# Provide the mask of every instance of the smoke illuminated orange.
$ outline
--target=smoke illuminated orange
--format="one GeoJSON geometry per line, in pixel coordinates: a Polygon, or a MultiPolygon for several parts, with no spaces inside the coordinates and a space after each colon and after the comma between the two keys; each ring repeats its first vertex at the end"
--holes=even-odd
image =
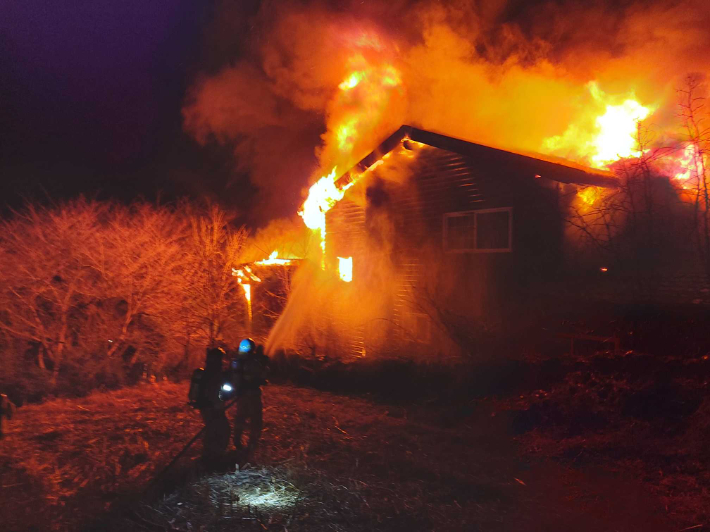
{"type": "Polygon", "coordinates": [[[338,147],[343,152],[349,151],[353,146],[356,137],[357,131],[356,132],[357,119],[353,118],[338,128],[337,133],[338,147]]]}
{"type": "MultiPolygon", "coordinates": [[[[388,99],[388,92],[401,85],[401,77],[399,71],[392,65],[388,63],[373,66],[359,53],[350,58],[350,63],[354,70],[338,86],[341,95],[336,99],[338,111],[338,120],[332,128],[339,154],[337,163],[350,160],[353,155],[352,151],[356,142],[363,140],[361,136],[379,122],[381,115],[386,110],[388,99]]],[[[353,185],[354,180],[341,190],[335,186],[336,174],[336,166],[327,176],[322,177],[310,187],[308,196],[298,214],[302,217],[307,227],[320,233],[320,245],[322,252],[322,267],[325,267],[326,222],[325,215],[336,203],[342,199],[346,188],[353,185]]]]}

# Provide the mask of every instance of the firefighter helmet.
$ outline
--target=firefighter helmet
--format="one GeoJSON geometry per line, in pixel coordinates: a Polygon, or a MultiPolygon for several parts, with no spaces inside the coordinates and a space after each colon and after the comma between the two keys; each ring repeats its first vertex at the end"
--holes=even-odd
{"type": "Polygon", "coordinates": [[[245,354],[252,353],[256,347],[256,343],[250,338],[246,338],[240,342],[238,350],[240,354],[245,354]]]}

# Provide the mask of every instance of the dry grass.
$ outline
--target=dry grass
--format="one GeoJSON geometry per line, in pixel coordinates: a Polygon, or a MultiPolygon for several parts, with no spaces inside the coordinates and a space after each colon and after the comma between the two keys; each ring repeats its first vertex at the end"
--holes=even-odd
{"type": "Polygon", "coordinates": [[[167,462],[171,455],[180,449],[182,441],[201,427],[197,414],[185,406],[184,387],[176,385],[152,386],[148,385],[74,400],[59,400],[24,407],[18,410],[18,418],[11,423],[9,436],[0,442],[0,469],[4,502],[0,507],[0,521],[12,526],[62,529],[74,522],[108,508],[120,495],[133,490],[148,480],[159,465],[167,462]]]}
{"type": "Polygon", "coordinates": [[[549,389],[498,402],[498,407],[524,414],[523,430],[532,429],[519,437],[522,452],[532,458],[553,459],[561,464],[580,469],[612,470],[641,481],[662,503],[667,515],[682,528],[690,525],[696,530],[710,527],[710,399],[708,395],[708,358],[670,357],[658,358],[630,352],[619,356],[604,352],[577,361],[579,371],[571,373],[561,382],[549,389]]]}
{"type": "Polygon", "coordinates": [[[631,480],[609,476],[602,481],[586,473],[549,463],[531,464],[519,456],[505,421],[484,409],[454,424],[438,410],[377,404],[364,398],[352,398],[291,386],[270,386],[265,389],[265,433],[254,463],[235,473],[204,475],[195,464],[200,443],[177,465],[159,494],[140,495],[145,485],[201,426],[196,413],[185,406],[186,386],[163,383],[70,401],[59,401],[22,408],[8,438],[0,443],[0,470],[3,498],[0,504],[0,518],[5,530],[350,530],[503,530],[507,531],[578,530],[669,530],[660,502],[631,480]]]}

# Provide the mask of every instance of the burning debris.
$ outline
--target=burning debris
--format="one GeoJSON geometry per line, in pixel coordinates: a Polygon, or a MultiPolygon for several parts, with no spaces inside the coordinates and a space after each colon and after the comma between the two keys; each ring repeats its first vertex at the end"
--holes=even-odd
{"type": "Polygon", "coordinates": [[[253,330],[253,317],[252,288],[255,283],[262,283],[263,279],[257,275],[253,268],[266,268],[267,271],[276,268],[282,268],[294,265],[303,259],[293,258],[278,258],[278,250],[274,250],[268,258],[248,263],[232,268],[232,273],[243,290],[247,309],[247,313],[248,325],[247,330],[251,334],[253,330]]]}
{"type": "Polygon", "coordinates": [[[270,254],[268,258],[260,261],[256,261],[254,264],[262,266],[278,265],[283,266],[289,265],[293,263],[295,259],[286,259],[278,257],[278,251],[276,250],[270,254]]]}

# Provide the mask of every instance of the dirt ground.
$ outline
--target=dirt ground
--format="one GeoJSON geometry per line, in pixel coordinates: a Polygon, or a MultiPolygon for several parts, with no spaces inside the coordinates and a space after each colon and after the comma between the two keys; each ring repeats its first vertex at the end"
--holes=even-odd
{"type": "Polygon", "coordinates": [[[186,406],[186,385],[165,383],[95,395],[79,400],[61,400],[20,408],[7,437],[0,442],[0,529],[9,531],[50,530],[442,530],[531,531],[568,530],[587,531],[674,531],[689,525],[671,520],[661,499],[643,482],[607,468],[568,465],[522,452],[505,415],[494,415],[489,407],[479,405],[470,416],[455,421],[432,408],[398,406],[291,386],[271,385],[264,389],[265,426],[262,444],[253,462],[236,473],[201,475],[196,459],[200,442],[179,463],[158,492],[142,493],[149,481],[201,426],[198,413],[186,406]]]}

